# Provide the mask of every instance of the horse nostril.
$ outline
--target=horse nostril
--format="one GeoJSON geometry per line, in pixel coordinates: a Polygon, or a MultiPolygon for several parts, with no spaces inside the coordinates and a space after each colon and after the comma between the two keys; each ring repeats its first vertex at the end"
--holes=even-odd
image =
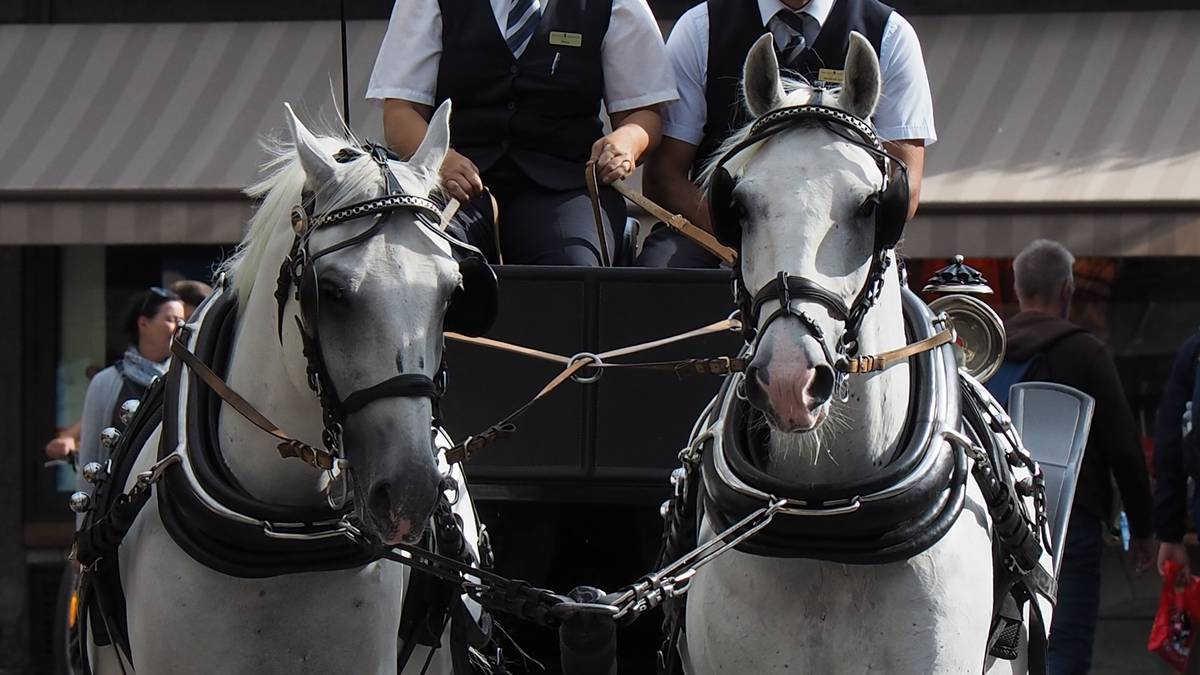
{"type": "Polygon", "coordinates": [[[378,483],[370,491],[367,502],[370,513],[375,518],[378,523],[385,525],[390,525],[392,518],[392,507],[393,503],[390,487],[385,483],[378,483]]]}
{"type": "Polygon", "coordinates": [[[826,402],[832,397],[835,380],[833,369],[826,365],[817,365],[808,387],[809,401],[809,409],[813,410],[826,402]]]}

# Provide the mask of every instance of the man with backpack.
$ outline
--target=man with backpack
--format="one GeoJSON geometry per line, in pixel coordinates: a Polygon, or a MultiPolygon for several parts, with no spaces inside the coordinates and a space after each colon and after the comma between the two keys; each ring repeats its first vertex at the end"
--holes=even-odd
{"type": "Polygon", "coordinates": [[[1113,482],[1114,478],[1129,521],[1132,548],[1140,572],[1152,564],[1151,505],[1148,475],[1135,424],[1113,360],[1104,344],[1091,333],[1067,319],[1074,290],[1073,257],[1060,243],[1048,240],[1035,240],[1013,260],[1014,278],[1020,312],[1006,321],[1007,349],[1004,365],[988,386],[1006,400],[1009,384],[1024,381],[1046,381],[1069,385],[1095,398],[1093,421],[1081,465],[1059,574],[1059,594],[1050,632],[1049,657],[1050,673],[1085,673],[1089,670],[1099,604],[1100,576],[1104,528],[1113,513],[1113,482]]]}

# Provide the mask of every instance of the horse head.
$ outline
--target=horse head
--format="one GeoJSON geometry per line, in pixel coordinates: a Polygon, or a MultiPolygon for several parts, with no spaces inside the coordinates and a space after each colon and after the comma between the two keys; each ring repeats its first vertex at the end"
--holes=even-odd
{"type": "Polygon", "coordinates": [[[308,389],[313,364],[324,370],[322,386],[336,393],[321,392],[326,416],[333,406],[350,477],[358,519],[368,533],[387,543],[418,540],[436,501],[441,481],[431,427],[433,396],[408,393],[369,395],[348,406],[354,396],[402,376],[437,379],[441,370],[444,322],[451,299],[464,282],[450,245],[431,230],[429,209],[401,207],[321,225],[321,214],[394,194],[425,197],[435,188],[439,169],[449,147],[449,101],[433,115],[425,140],[407,163],[387,159],[381,150],[352,145],[312,134],[289,109],[288,120],[304,181],[311,231],[302,234],[307,268],[295,284],[299,301],[290,297],[280,311],[286,349],[304,349],[306,359],[288,359],[292,383],[308,389]]]}
{"type": "MultiPolygon", "coordinates": [[[[875,213],[885,180],[879,155],[866,150],[838,125],[825,123],[819,115],[797,116],[772,133],[756,135],[773,112],[796,106],[814,105],[849,113],[860,124],[871,117],[880,96],[880,67],[873,49],[864,37],[852,33],[842,87],[838,93],[810,88],[800,83],[788,83],[781,77],[770,35],[763,36],[748,53],[744,68],[744,98],[748,111],[758,121],[739,132],[724,146],[728,154],[708,177],[716,228],[738,227],[741,283],[749,298],[760,292],[761,299],[745,319],[757,329],[753,354],[746,372],[745,394],[776,431],[791,435],[816,430],[829,416],[842,375],[838,369],[839,344],[847,336],[848,317],[879,256],[892,254],[879,244],[875,213]]],[[[869,320],[853,337],[860,347],[876,342],[869,320]]]]}

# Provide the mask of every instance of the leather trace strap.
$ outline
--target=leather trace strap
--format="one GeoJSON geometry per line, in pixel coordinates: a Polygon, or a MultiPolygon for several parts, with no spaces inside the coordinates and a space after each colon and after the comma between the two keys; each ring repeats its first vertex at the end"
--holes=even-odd
{"type": "Polygon", "coordinates": [[[505,417],[482,432],[469,436],[462,442],[446,451],[445,456],[449,463],[463,462],[495,440],[508,437],[516,431],[515,421],[538,401],[547,396],[570,378],[585,384],[597,381],[600,375],[585,375],[580,372],[588,368],[602,369],[616,367],[672,370],[677,373],[692,372],[699,374],[724,374],[744,369],[744,361],[723,356],[713,359],[694,359],[636,364],[609,364],[604,359],[615,358],[710,334],[741,330],[740,320],[730,318],[672,336],[595,354],[582,353],[569,357],[486,338],[475,338],[452,333],[445,334],[449,339],[563,364],[565,368],[546,384],[534,397],[505,417]]]}
{"type": "Polygon", "coordinates": [[[728,265],[733,265],[737,253],[731,248],[723,245],[711,234],[690,222],[686,217],[669,211],[648,198],[643,194],[631,188],[623,181],[616,181],[611,186],[621,195],[639,206],[652,216],[682,235],[690,239],[728,265]]]}
{"type": "Polygon", "coordinates": [[[585,181],[595,221],[600,249],[602,266],[607,267],[613,266],[608,249],[607,238],[604,226],[599,199],[599,187],[596,163],[590,163],[585,168],[585,181]]]}
{"type": "Polygon", "coordinates": [[[283,458],[296,457],[315,467],[326,470],[332,470],[336,459],[332,453],[297,440],[271,421],[234,390],[176,337],[172,339],[171,350],[172,354],[179,359],[194,373],[223,401],[245,419],[263,431],[280,441],[277,448],[283,458]]]}
{"type": "Polygon", "coordinates": [[[949,327],[930,337],[897,349],[873,355],[864,355],[852,357],[840,357],[834,365],[839,371],[851,374],[862,374],[881,371],[901,361],[918,354],[953,342],[956,338],[954,331],[949,327]]]}

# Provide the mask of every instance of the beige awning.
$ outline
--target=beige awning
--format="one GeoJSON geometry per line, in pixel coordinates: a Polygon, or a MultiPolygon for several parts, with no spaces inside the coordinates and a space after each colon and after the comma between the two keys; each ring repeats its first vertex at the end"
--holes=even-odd
{"type": "Polygon", "coordinates": [[[1163,12],[944,16],[919,16],[912,20],[922,43],[933,92],[940,141],[928,151],[923,202],[943,204],[1083,203],[1096,202],[1200,204],[1200,12],[1163,12]]]}
{"type": "MultiPolygon", "coordinates": [[[[914,16],[931,78],[940,141],[929,150],[922,196],[923,212],[909,230],[909,255],[1001,255],[1033,233],[1078,242],[1087,250],[1118,255],[1197,255],[1200,205],[1200,86],[1200,12],[914,16]]],[[[258,140],[284,132],[283,101],[291,101],[306,118],[336,124],[342,83],[338,24],[334,22],[0,25],[0,90],[6,94],[0,124],[0,243],[233,241],[239,238],[249,207],[237,190],[254,180],[264,155],[258,140]]],[[[370,20],[349,24],[352,119],[360,136],[381,138],[380,109],[362,98],[386,23],[370,20]]]]}

